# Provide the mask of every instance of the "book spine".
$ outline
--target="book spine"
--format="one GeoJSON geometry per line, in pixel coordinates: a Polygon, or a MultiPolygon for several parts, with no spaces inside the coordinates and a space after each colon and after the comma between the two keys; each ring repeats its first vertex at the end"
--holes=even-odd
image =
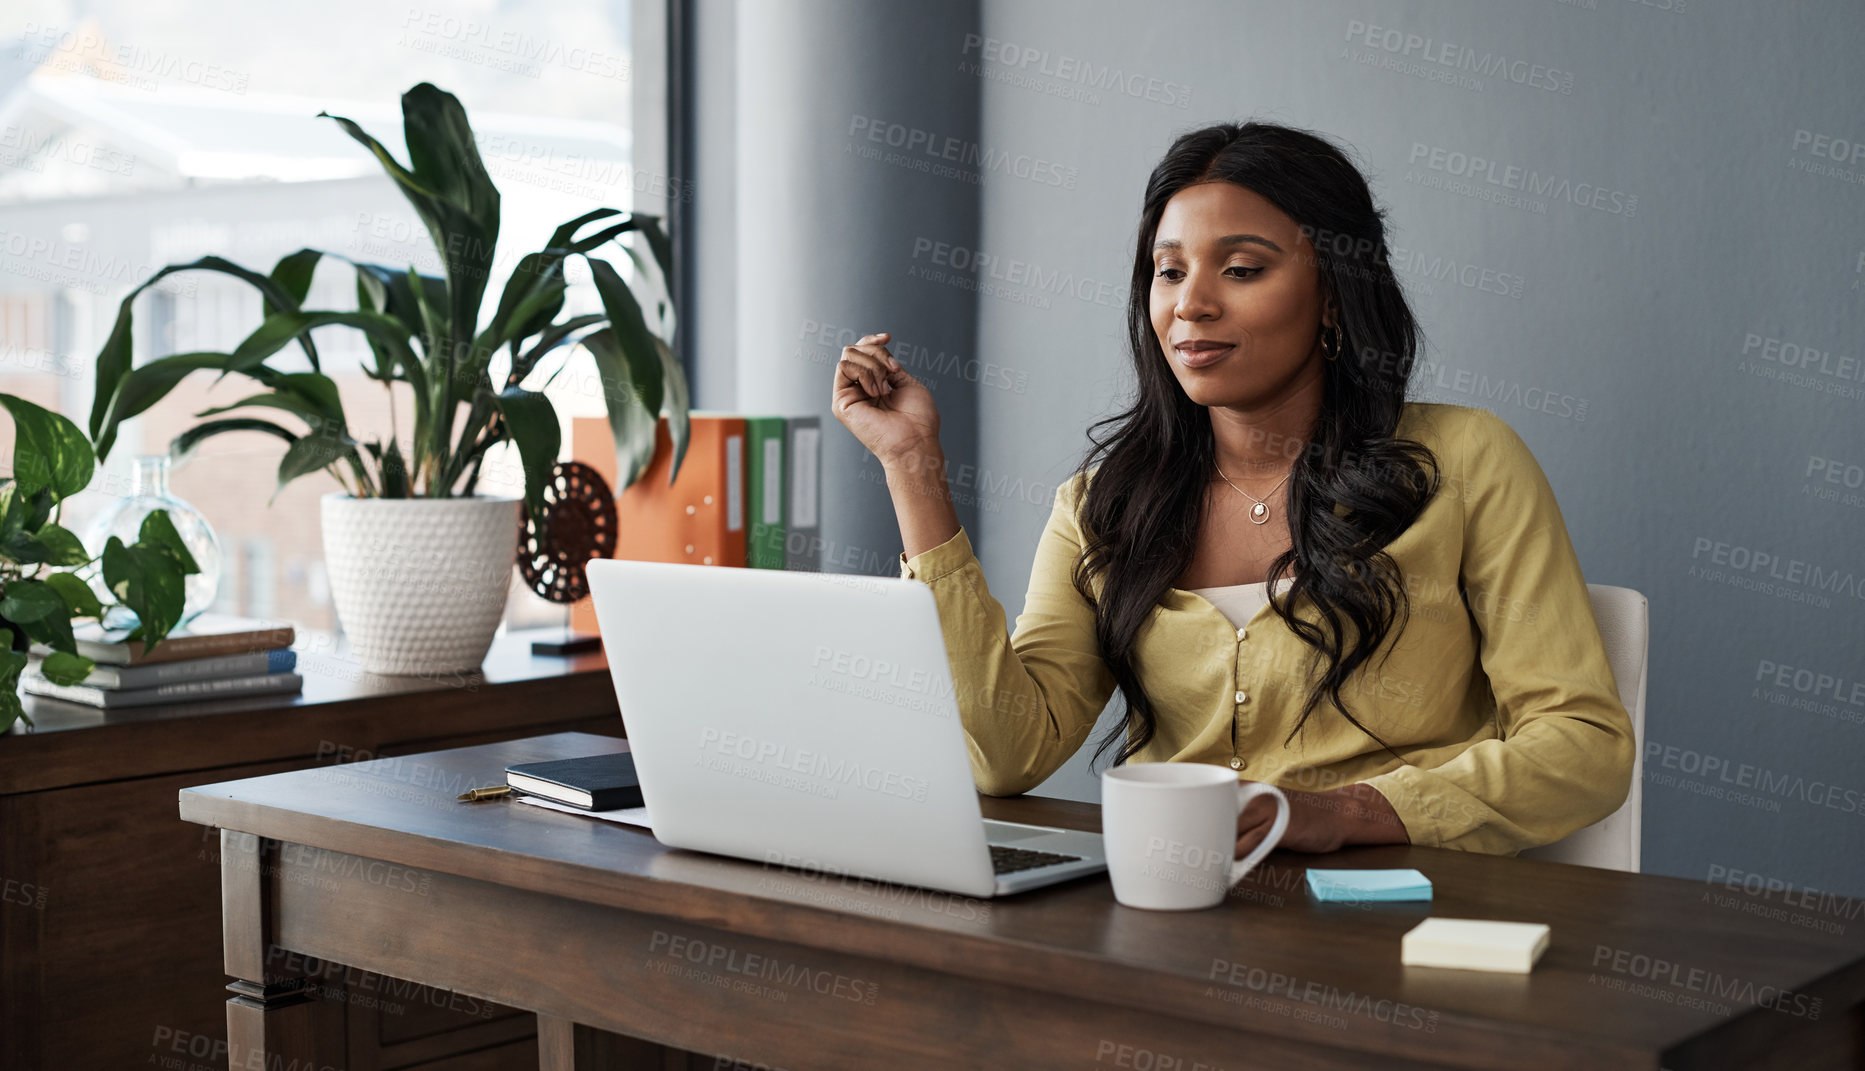
{"type": "Polygon", "coordinates": [[[119,643],[105,644],[84,640],[78,640],[79,653],[100,664],[136,666],[287,648],[295,642],[295,628],[287,626],[263,631],[174,637],[161,642],[150,652],[140,644],[129,645],[119,643]]]}
{"type": "Polygon", "coordinates": [[[298,673],[293,672],[257,675],[249,677],[194,680],[174,682],[147,689],[136,689],[140,693],[147,693],[150,701],[162,701],[170,699],[233,694],[247,694],[255,691],[295,689],[302,687],[303,679],[298,673]]]}
{"type": "Polygon", "coordinates": [[[20,680],[20,689],[28,694],[52,698],[101,708],[108,705],[107,700],[114,693],[86,685],[58,685],[32,672],[22,673],[20,680]]]}
{"type": "Polygon", "coordinates": [[[138,689],[191,680],[247,677],[293,671],[296,664],[296,652],[287,649],[256,652],[172,662],[164,662],[128,667],[96,667],[82,685],[106,689],[138,689]]]}
{"type": "Polygon", "coordinates": [[[277,673],[246,677],[177,682],[150,688],[117,690],[96,688],[86,685],[57,685],[37,675],[21,675],[22,686],[28,693],[109,709],[156,704],[194,699],[299,691],[304,680],[297,673],[277,673]]]}

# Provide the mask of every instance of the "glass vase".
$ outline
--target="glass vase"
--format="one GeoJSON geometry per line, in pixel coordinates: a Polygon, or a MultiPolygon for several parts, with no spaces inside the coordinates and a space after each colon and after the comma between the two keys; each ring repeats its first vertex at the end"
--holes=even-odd
{"type": "MultiPolygon", "coordinates": [[[[201,571],[185,578],[184,612],[178,626],[187,624],[215,601],[222,569],[222,554],[219,539],[202,514],[193,505],[174,495],[169,486],[170,458],[165,455],[147,455],[134,458],[132,492],[99,512],[86,529],[82,542],[89,553],[100,556],[109,538],[115,536],[127,545],[138,541],[144,517],[159,509],[165,511],[201,571]]],[[[103,622],[109,628],[130,628],[136,625],[136,614],[122,606],[111,606],[100,564],[93,567],[92,585],[109,608],[103,622]]]]}

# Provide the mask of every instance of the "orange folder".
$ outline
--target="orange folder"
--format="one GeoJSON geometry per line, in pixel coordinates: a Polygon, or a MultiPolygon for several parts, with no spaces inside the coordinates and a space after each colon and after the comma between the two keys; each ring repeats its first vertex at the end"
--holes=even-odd
{"type": "MultiPolygon", "coordinates": [[[[745,422],[742,416],[691,411],[688,448],[676,480],[669,484],[673,450],[668,422],[664,415],[657,420],[654,459],[632,486],[617,495],[618,559],[746,567],[748,523],[745,514],[745,422]]],[[[605,418],[572,419],[572,456],[597,469],[614,490],[618,479],[613,437],[605,418]]],[[[587,598],[572,607],[571,628],[578,631],[597,632],[597,622],[587,598]]]]}

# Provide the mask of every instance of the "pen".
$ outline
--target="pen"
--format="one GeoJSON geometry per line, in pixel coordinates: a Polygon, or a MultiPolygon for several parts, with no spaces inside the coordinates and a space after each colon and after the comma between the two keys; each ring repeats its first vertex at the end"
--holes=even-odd
{"type": "Polygon", "coordinates": [[[459,800],[475,802],[512,795],[514,791],[509,785],[502,785],[489,787],[471,789],[457,797],[459,800]]]}

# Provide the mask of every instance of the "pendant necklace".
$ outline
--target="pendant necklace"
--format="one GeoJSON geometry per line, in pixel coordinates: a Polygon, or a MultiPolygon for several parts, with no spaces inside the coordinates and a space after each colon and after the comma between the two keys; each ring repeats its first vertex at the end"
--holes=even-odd
{"type": "MultiPolygon", "coordinates": [[[[1254,523],[1260,525],[1266,523],[1270,516],[1270,508],[1264,500],[1259,499],[1238,487],[1223,473],[1220,466],[1217,470],[1225,482],[1254,503],[1248,513],[1249,519],[1254,523]]],[[[1292,472],[1292,467],[1290,473],[1286,473],[1282,480],[1270,490],[1272,495],[1289,477],[1292,472]]]]}

